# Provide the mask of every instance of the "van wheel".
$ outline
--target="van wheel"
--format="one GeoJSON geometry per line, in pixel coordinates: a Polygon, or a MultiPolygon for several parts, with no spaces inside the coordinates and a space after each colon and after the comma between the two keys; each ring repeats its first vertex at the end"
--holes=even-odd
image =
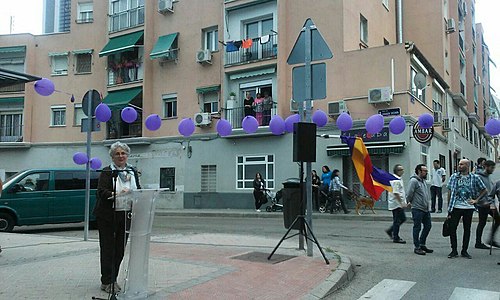
{"type": "Polygon", "coordinates": [[[14,219],[11,214],[3,212],[0,212],[0,232],[10,232],[12,231],[15,224],[14,223],[14,219]]]}

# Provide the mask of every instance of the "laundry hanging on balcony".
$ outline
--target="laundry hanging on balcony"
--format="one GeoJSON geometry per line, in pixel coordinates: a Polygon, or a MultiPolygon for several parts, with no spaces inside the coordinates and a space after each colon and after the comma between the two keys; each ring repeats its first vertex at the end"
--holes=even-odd
{"type": "Polygon", "coordinates": [[[253,43],[252,39],[248,39],[240,41],[242,42],[241,48],[246,49],[247,49],[251,47],[253,43]]]}
{"type": "Polygon", "coordinates": [[[265,35],[261,37],[260,38],[260,44],[264,44],[268,43],[270,39],[270,35],[265,35]]]}

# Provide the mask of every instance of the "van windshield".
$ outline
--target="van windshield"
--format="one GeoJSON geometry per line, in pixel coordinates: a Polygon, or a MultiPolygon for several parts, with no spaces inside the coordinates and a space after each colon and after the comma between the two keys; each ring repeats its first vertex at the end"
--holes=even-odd
{"type": "Polygon", "coordinates": [[[20,174],[25,172],[27,170],[23,170],[23,171],[18,172],[13,175],[9,176],[4,183],[4,185],[9,185],[9,182],[15,179],[20,176],[20,174]]]}

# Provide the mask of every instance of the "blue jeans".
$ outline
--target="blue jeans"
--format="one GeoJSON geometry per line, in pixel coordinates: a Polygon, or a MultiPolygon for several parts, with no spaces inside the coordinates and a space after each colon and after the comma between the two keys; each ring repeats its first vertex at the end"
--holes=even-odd
{"type": "Polygon", "coordinates": [[[392,209],[393,220],[393,224],[389,229],[389,231],[392,231],[393,240],[399,240],[401,239],[399,235],[400,226],[407,220],[405,212],[403,208],[397,208],[393,210],[392,209]]]}
{"type": "Polygon", "coordinates": [[[425,246],[427,237],[430,231],[432,226],[431,221],[431,216],[429,211],[425,212],[421,210],[417,209],[412,209],[412,215],[414,224],[413,229],[413,240],[415,249],[419,249],[421,246],[425,246]],[[423,225],[423,229],[421,235],[420,234],[422,223],[423,225]]]}

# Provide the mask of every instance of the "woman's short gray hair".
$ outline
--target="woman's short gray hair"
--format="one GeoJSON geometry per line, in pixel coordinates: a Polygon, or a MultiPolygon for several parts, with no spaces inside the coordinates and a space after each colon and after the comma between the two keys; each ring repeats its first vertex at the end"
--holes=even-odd
{"type": "Polygon", "coordinates": [[[130,154],[130,149],[128,145],[124,143],[118,141],[118,142],[113,143],[110,147],[109,154],[112,158],[115,152],[116,152],[117,148],[120,148],[124,150],[127,154],[127,155],[130,154]]]}

